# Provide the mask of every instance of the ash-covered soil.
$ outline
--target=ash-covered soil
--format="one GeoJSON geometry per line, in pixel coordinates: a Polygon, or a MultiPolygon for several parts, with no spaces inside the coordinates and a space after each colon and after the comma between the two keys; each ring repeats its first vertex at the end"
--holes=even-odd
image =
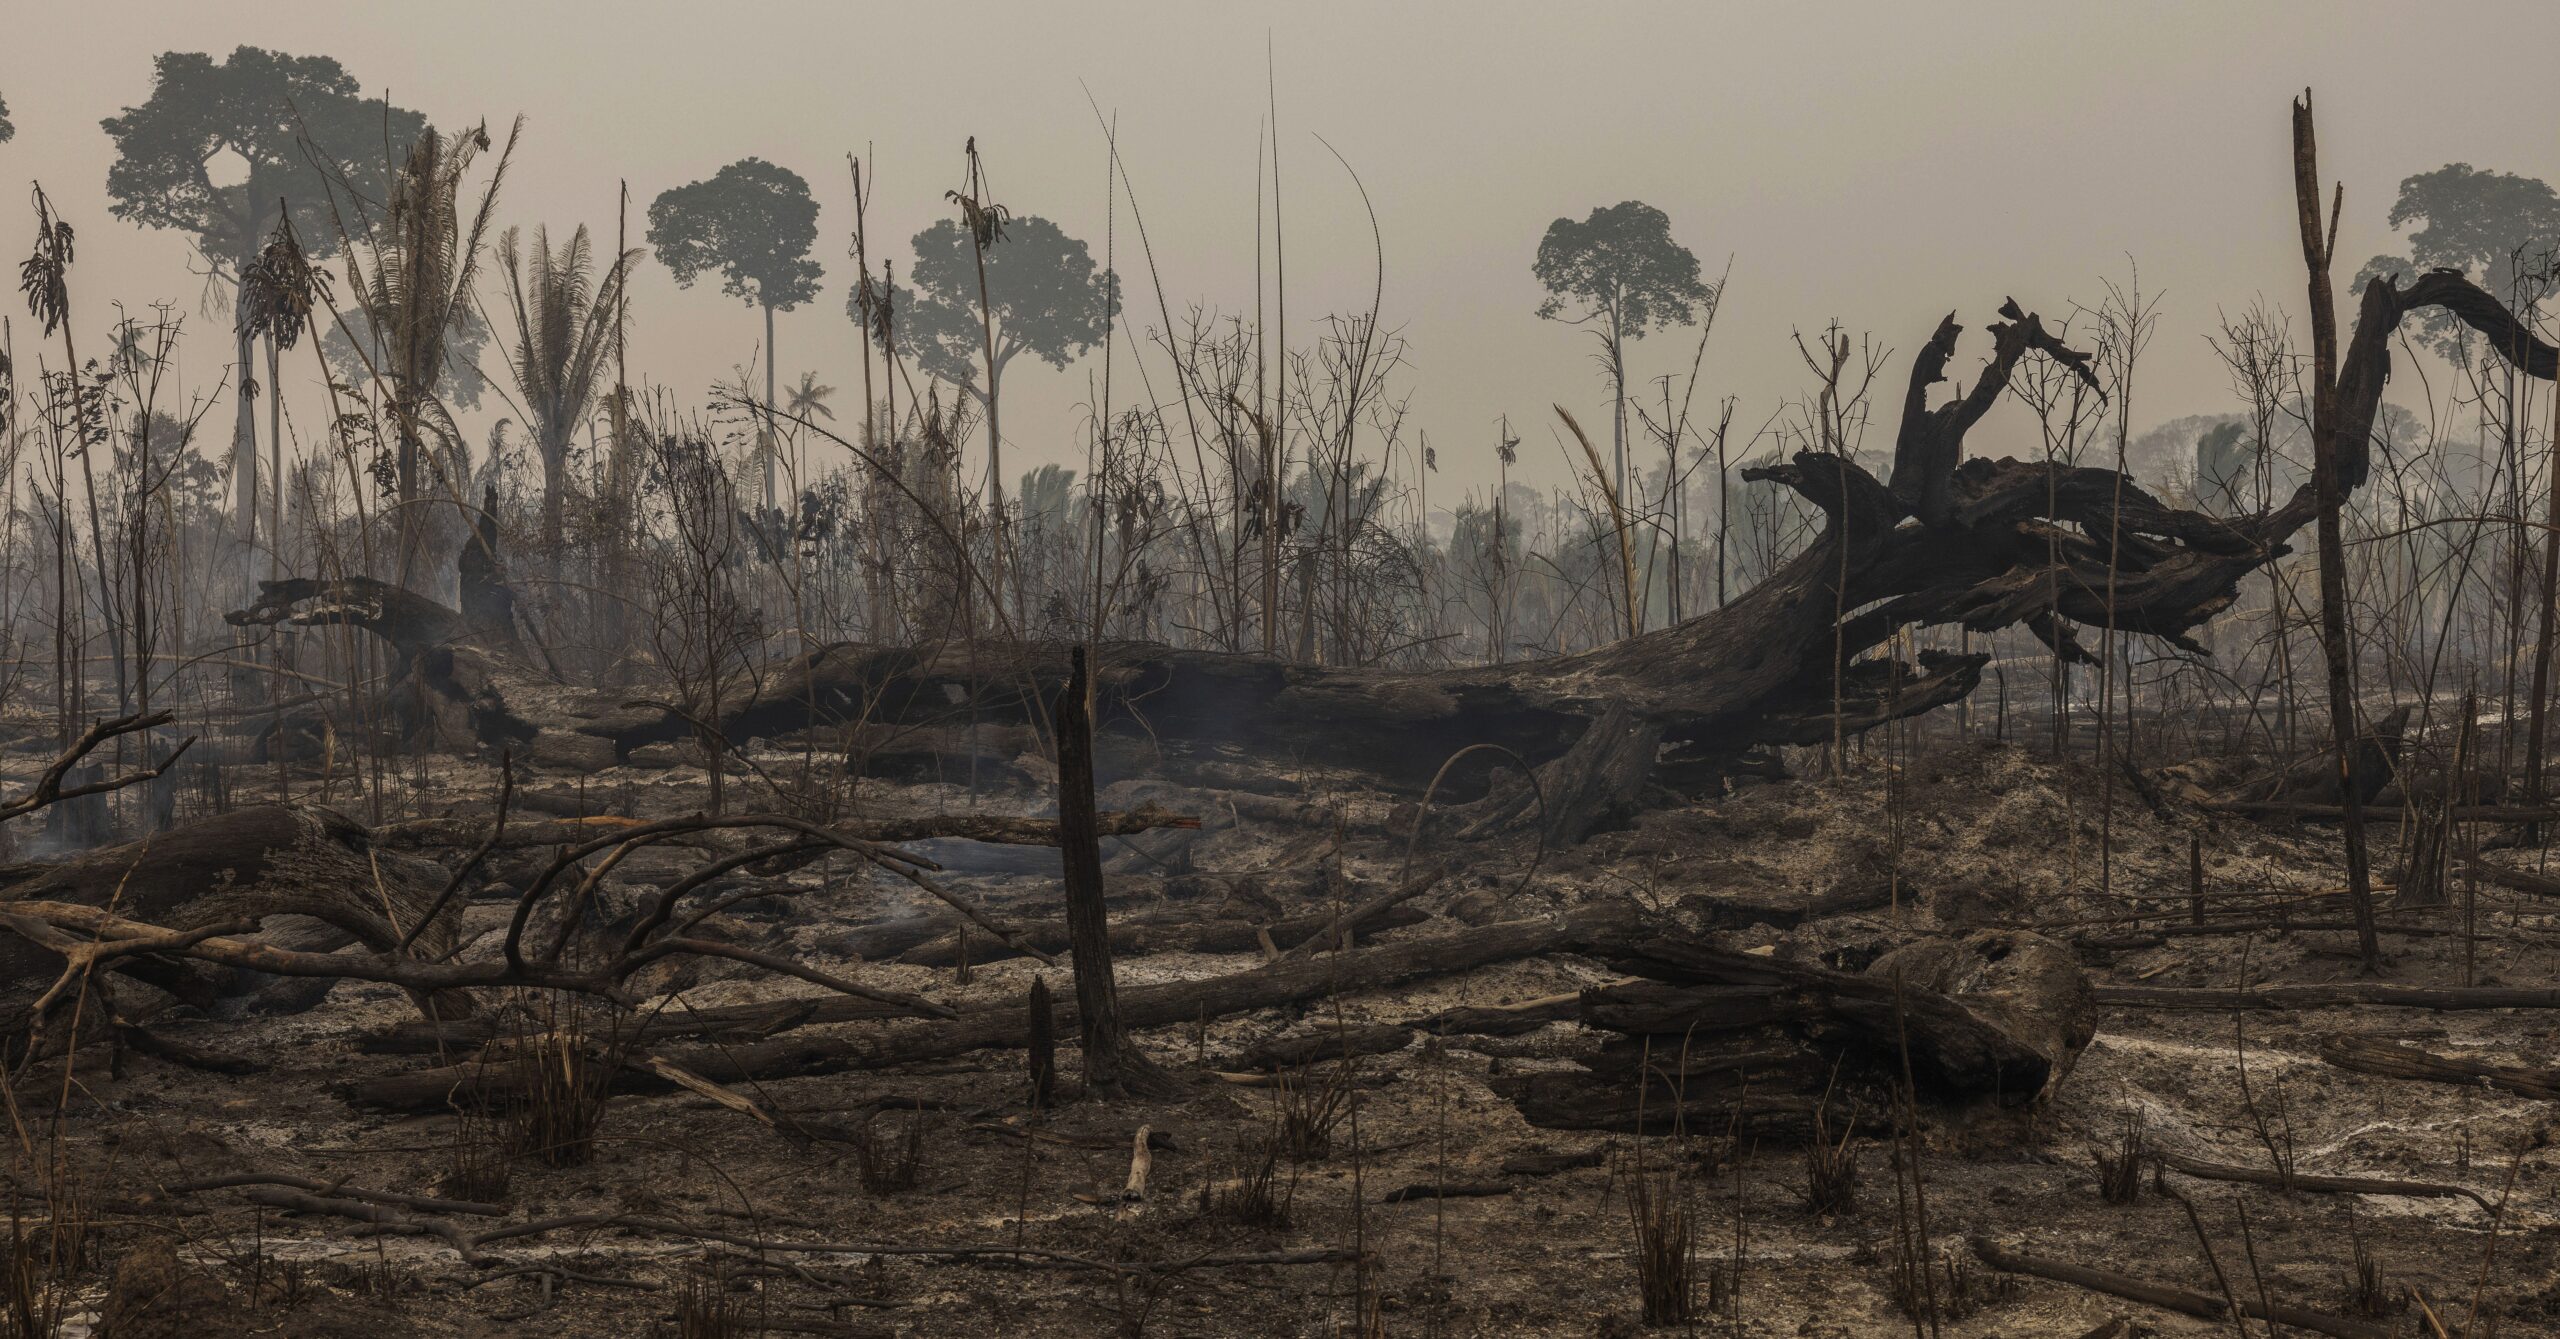
{"type": "MultiPolygon", "coordinates": [[[[66,1335],[132,1315],[114,1334],[631,1336],[679,1331],[679,1310],[716,1289],[745,1335],[1577,1335],[1639,1332],[1632,1177],[1681,1168],[1703,1334],[1835,1336],[1913,1334],[1891,1291],[1896,1245],[1926,1228],[1940,1293],[1962,1295],[1943,1336],[2078,1336],[2125,1316],[2129,1334],[2228,1335],[2233,1327],[1981,1265],[1967,1238],[2184,1287],[2351,1316],[2359,1250],[2396,1309],[2365,1323],[2425,1333],[2413,1289],[2456,1335],[2479,1298],[2509,1336],[2560,1333],[2560,1222],[2549,1101],[2343,1070],[2319,1058],[2322,1037],[2349,1031],[2512,1066],[2560,1068],[2560,1011],[2103,1009],[2097,1039],[2043,1099],[2013,1111],[1924,1111],[1917,1139],[1859,1138],[1853,1206],[1816,1214],[1801,1145],[1533,1129],[1490,1081],[1586,1053],[1598,1037],[1567,1021],[1514,1037],[1441,1037],[1356,1063],[1319,1151],[1273,1160],[1263,1222],[1234,1208],[1281,1116],[1327,1095],[1223,1077],[1246,1048],[1272,1037],[1550,997],[1614,978],[1598,963],[1556,956],[1142,1034],[1143,1047],[1184,1082],[1178,1100],[1085,1099],[1069,1049],[1054,1109],[1030,1110],[1022,1051],[739,1086],[774,1126],[688,1090],[613,1096],[584,1166],[513,1157],[502,1180],[456,1189],[457,1161],[503,1154],[506,1119],[368,1112],[346,1100],[350,1082],[438,1062],[367,1043],[418,1012],[395,988],[344,983],[308,1012],[227,1018],[180,1010],[150,1019],[152,1035],[257,1068],[228,1075],[129,1050],[116,1068],[36,1066],[13,1089],[18,1210],[40,1214],[49,1167],[68,1168],[96,1261],[66,1335]],[[469,1264],[444,1237],[253,1204],[238,1187],[167,1196],[155,1188],[245,1174],[284,1174],[335,1187],[497,1201],[496,1217],[400,1211],[470,1229],[587,1214],[661,1225],[573,1227],[491,1243],[469,1264]],[[2103,1198],[2099,1160],[2132,1126],[2145,1146],[2217,1164],[2453,1184],[2486,1200],[2316,1193],[2145,1173],[2130,1204],[2103,1198]],[[866,1189],[864,1129],[878,1178],[918,1139],[912,1188],[866,1189]],[[1124,1196],[1139,1127],[1154,1134],[1144,1198],[1124,1196]],[[1594,1155],[1546,1175],[1504,1170],[1528,1154],[1594,1155]],[[1390,1201],[1392,1191],[1430,1182],[1500,1193],[1390,1201]],[[1033,1247],[1043,1255],[937,1258],[926,1247],[1033,1247]],[[160,1287],[187,1317],[150,1321],[134,1293],[160,1287]],[[1219,1257],[1329,1253],[1359,1262],[1234,1264],[1219,1257]]],[[[2213,918],[2330,926],[2345,919],[2333,829],[2267,827],[2148,798],[2129,783],[1980,740],[1937,744],[1895,770],[1871,757],[1840,778],[1743,784],[1723,800],[1665,809],[1536,863],[1528,848],[1422,849],[1455,868],[1387,942],[1621,898],[1749,950],[1851,959],[1938,930],[2030,926],[2075,947],[2097,984],[2213,987],[2359,980],[2351,935],[2329,928],[2162,935],[2190,917],[2189,839],[2199,840],[2213,918]],[[1882,904],[1794,923],[1802,908],[1882,882],[1882,904]]],[[[831,862],[706,924],[719,938],[962,1007],[1020,1002],[1036,975],[1064,994],[1067,976],[1024,957],[957,969],[854,959],[855,928],[937,909],[903,884],[831,862]]],[[[1361,823],[1234,817],[1203,791],[1150,791],[1209,820],[1202,833],[1108,843],[1115,893],[1183,915],[1182,875],[1340,868],[1334,889],[1394,882],[1409,852],[1375,827],[1385,796],[1336,796],[1361,823]]],[[[2483,887],[2466,936],[2463,907],[2390,913],[2388,981],[2552,986],[2560,970],[2560,907],[2483,887]]],[[[938,845],[953,889],[1017,917],[1056,908],[1051,852],[938,845]]],[[[735,963],[708,961],[648,981],[658,1015],[824,992],[735,963]]],[[[593,796],[646,817],[701,805],[702,774],[681,768],[526,778],[528,789],[593,796]]],[[[1250,969],[1259,954],[1143,953],[1119,961],[1122,987],[1250,969]]],[[[867,787],[864,812],[958,811],[974,803],[962,786],[867,787]]],[[[431,772],[433,803],[486,809],[491,768],[431,772]]],[[[505,867],[470,919],[484,930],[505,918],[505,867]]],[[[618,871],[636,885],[681,868],[682,854],[618,871]]],[[[974,801],[1002,813],[1037,807],[1029,787],[974,801]]]]}

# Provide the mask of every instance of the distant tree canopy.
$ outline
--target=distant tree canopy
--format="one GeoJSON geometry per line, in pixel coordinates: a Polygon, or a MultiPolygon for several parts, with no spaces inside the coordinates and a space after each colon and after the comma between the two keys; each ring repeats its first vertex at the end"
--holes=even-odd
{"type": "Polygon", "coordinates": [[[4,97],[0,97],[0,143],[5,143],[14,137],[14,127],[8,116],[7,104],[4,97]]]}
{"type": "Polygon", "coordinates": [[[2195,492],[2199,502],[2215,510],[2235,513],[2255,509],[2250,507],[2252,475],[2258,455],[2255,442],[2248,437],[2248,424],[2234,416],[2201,433],[2195,444],[2195,492]]]}
{"type": "Polygon", "coordinates": [[[1703,282],[1695,255],[1671,237],[1666,213],[1639,200],[1596,209],[1580,224],[1564,217],[1552,221],[1538,248],[1532,271],[1549,295],[1536,310],[1542,319],[1601,322],[1609,338],[1641,338],[1647,331],[1694,321],[1697,307],[1713,298],[1713,287],[1703,282]]]}
{"type": "MultiPolygon", "coordinates": [[[[2387,220],[2395,230],[2408,231],[2409,255],[2377,255],[2358,273],[2356,287],[2381,274],[2404,283],[2421,271],[2440,268],[2456,270],[2476,279],[2485,289],[2519,308],[2532,306],[2552,291],[2560,261],[2560,194],[2540,179],[2477,169],[2466,163],[2456,163],[2403,179],[2387,220]]],[[[2442,349],[2468,332],[2438,309],[2423,315],[2420,328],[2442,349]]]]}
{"type": "Polygon", "coordinates": [[[147,102],[101,122],[118,150],[106,182],[115,216],[146,226],[189,232],[209,262],[232,273],[254,258],[282,203],[306,253],[318,256],[334,251],[338,238],[331,212],[331,189],[339,182],[371,199],[382,199],[388,172],[427,127],[423,114],[362,97],[356,80],[328,56],[299,57],[242,45],[220,64],[204,53],[169,52],[156,58],[153,90],[147,102]],[[238,183],[217,187],[211,167],[228,152],[246,163],[246,174],[238,183]]]}
{"type": "Polygon", "coordinates": [[[681,286],[690,287],[704,272],[717,271],[722,275],[722,291],[756,307],[788,311],[817,296],[821,267],[808,256],[816,238],[817,205],[805,180],[795,172],[757,158],[746,158],[722,168],[712,178],[663,191],[650,206],[648,241],[681,286]]]}
{"type": "MultiPolygon", "coordinates": [[[[1085,242],[1070,237],[1048,218],[1023,216],[1006,221],[1000,242],[985,250],[986,305],[994,326],[994,378],[1017,356],[1028,353],[1059,369],[1103,339],[1118,296],[1116,275],[1096,267],[1085,242]]],[[[986,357],[976,253],[969,232],[957,221],[944,218],[915,235],[911,279],[915,293],[899,319],[921,367],[932,376],[985,396],[977,371],[986,357]]]]}

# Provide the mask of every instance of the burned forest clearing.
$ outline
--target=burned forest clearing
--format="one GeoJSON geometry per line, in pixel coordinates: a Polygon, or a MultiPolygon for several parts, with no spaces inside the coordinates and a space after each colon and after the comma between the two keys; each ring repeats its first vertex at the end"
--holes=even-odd
{"type": "Polygon", "coordinates": [[[1716,321],[1749,256],[1713,274],[1641,200],[1554,220],[1525,270],[1600,398],[1481,407],[1494,450],[1450,473],[1388,292],[1391,192],[1264,90],[1249,302],[1170,293],[1116,119],[1095,108],[1104,215],[1074,232],[1028,205],[991,133],[922,204],[884,195],[868,150],[829,189],[753,156],[560,233],[512,206],[543,127],[429,122],[320,58],[243,48],[167,55],[112,117],[106,196],[47,182],[0,352],[0,1096],[8,1116],[0,1339],[481,1336],[1410,1335],[2465,1339],[2560,1334],[2560,796],[2545,767],[2560,600],[2560,193],[2461,163],[2408,177],[2388,215],[2397,252],[2340,264],[2340,226],[2385,211],[2325,173],[2310,93],[2244,129],[2292,177],[2280,292],[2213,315],[2216,413],[2163,420],[2150,398],[2164,305],[2131,262],[2100,296],[1944,292],[1920,330],[1788,329],[1796,387],[1729,385],[1716,321]],[[1285,262],[1282,155],[1345,181],[1377,272],[1340,311],[1285,262]],[[131,308],[89,257],[112,223],[185,238],[205,302],[131,308]],[[732,300],[709,393],[652,378],[640,332],[697,282],[732,300]],[[814,303],[851,323],[845,365],[794,348],[814,303]]]}

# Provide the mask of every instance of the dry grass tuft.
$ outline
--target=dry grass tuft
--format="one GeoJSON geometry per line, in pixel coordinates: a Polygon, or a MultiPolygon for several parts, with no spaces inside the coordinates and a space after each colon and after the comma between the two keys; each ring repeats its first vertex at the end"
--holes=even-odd
{"type": "Polygon", "coordinates": [[[861,1183],[866,1192],[877,1198],[912,1190],[918,1183],[926,1163],[924,1147],[925,1112],[911,1112],[901,1131],[885,1131],[878,1112],[865,1121],[853,1143],[861,1183]]]}
{"type": "Polygon", "coordinates": [[[499,1119],[486,1111],[466,1108],[457,1110],[447,1166],[437,1181],[437,1191],[446,1197],[485,1203],[504,1203],[512,1181],[511,1129],[502,1125],[499,1119]]]}
{"type": "Polygon", "coordinates": [[[1694,1279],[1695,1226],[1677,1170],[1650,1171],[1638,1165],[1627,1178],[1627,1199],[1643,1321],[1647,1326],[1686,1326],[1696,1318],[1694,1279]]]}
{"type": "Polygon", "coordinates": [[[1829,1124],[1827,1101],[1812,1113],[1812,1138],[1805,1151],[1806,1177],[1805,1200],[1809,1209],[1825,1218],[1842,1216],[1854,1211],[1859,1177],[1859,1150],[1856,1144],[1854,1122],[1844,1126],[1834,1138],[1829,1124]]]}
{"type": "Polygon", "coordinates": [[[1332,1130],[1347,1114],[1357,1068],[1348,1059],[1324,1066],[1321,1079],[1317,1078],[1317,1067],[1312,1065],[1281,1074],[1277,1091],[1277,1122],[1282,1152],[1293,1161],[1317,1161],[1329,1153],[1332,1130]]]}
{"type": "Polygon", "coordinates": [[[2375,1319],[2383,1319],[2403,1314],[2409,1306],[2409,1293],[2392,1282],[2370,1244],[2362,1235],[2351,1203],[2348,1209],[2348,1225],[2352,1251],[2351,1266],[2344,1279],[2348,1312],[2355,1315],[2375,1319]]]}
{"type": "Polygon", "coordinates": [[[2103,1147],[2093,1151],[2099,1192],[2103,1201],[2111,1205],[2130,1205],[2140,1196],[2143,1165],[2146,1159],[2140,1113],[2128,1110],[2124,1115],[2122,1124],[2112,1147],[2103,1147]]]}
{"type": "Polygon", "coordinates": [[[1295,1176],[1284,1183],[1282,1172],[1284,1139],[1275,1120],[1273,1128],[1261,1134],[1239,1134],[1233,1153],[1213,1166],[1213,1177],[1202,1186],[1200,1210],[1204,1216],[1219,1218],[1246,1227],[1283,1229],[1289,1226],[1295,1176]]]}
{"type": "Polygon", "coordinates": [[[533,1157],[549,1168],[575,1168],[589,1163],[609,1103],[612,1077],[619,1064],[620,1041],[610,1034],[600,1039],[590,1034],[573,999],[564,1005],[547,996],[530,1030],[514,1039],[507,1062],[513,1070],[505,1116],[509,1152],[533,1157]]]}
{"type": "Polygon", "coordinates": [[[678,1281],[675,1292],[675,1322],[672,1330],[660,1330],[672,1339],[742,1339],[767,1333],[760,1316],[761,1305],[743,1305],[725,1261],[714,1256],[690,1267],[678,1281]]]}

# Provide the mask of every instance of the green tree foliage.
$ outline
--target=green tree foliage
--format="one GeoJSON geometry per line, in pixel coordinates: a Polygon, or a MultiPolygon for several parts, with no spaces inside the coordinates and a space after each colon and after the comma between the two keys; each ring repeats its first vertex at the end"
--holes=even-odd
{"type": "MultiPolygon", "coordinates": [[[[1024,216],[1005,221],[1001,242],[985,251],[986,308],[995,329],[993,380],[999,385],[1007,365],[1025,353],[1060,369],[1104,338],[1118,295],[1116,275],[1098,269],[1083,241],[1070,237],[1048,218],[1024,216]]],[[[900,326],[923,371],[985,399],[990,388],[980,383],[979,365],[986,357],[976,254],[969,232],[957,221],[944,218],[913,237],[912,297],[899,315],[900,326]]]]}
{"type": "Polygon", "coordinates": [[[1599,341],[1616,405],[1612,424],[1618,486],[1625,487],[1625,343],[1653,330],[1694,323],[1699,307],[1714,301],[1714,288],[1702,280],[1697,257],[1671,237],[1667,214],[1650,205],[1632,200],[1593,210],[1585,221],[1557,218],[1549,226],[1537,249],[1532,272],[1549,294],[1536,310],[1540,318],[1587,326],[1599,341]]]}
{"type": "Polygon", "coordinates": [[[1073,485],[1076,471],[1053,464],[1045,464],[1021,476],[1018,494],[1026,529],[1036,533],[1064,534],[1075,521],[1073,485]]]}
{"type": "Polygon", "coordinates": [[[15,129],[9,118],[5,98],[0,98],[0,143],[4,143],[14,138],[15,129]]]}
{"type": "Polygon", "coordinates": [[[793,417],[814,421],[820,419],[832,421],[836,416],[828,403],[837,392],[836,387],[818,382],[816,372],[804,371],[797,382],[785,393],[783,404],[784,411],[793,417]]]}
{"type": "Polygon", "coordinates": [[[1614,336],[1635,339],[1652,330],[1694,321],[1697,307],[1713,298],[1712,287],[1703,282],[1695,255],[1671,237],[1666,213],[1641,201],[1594,209],[1581,224],[1562,217],[1551,223],[1538,248],[1532,271],[1549,295],[1537,310],[1544,320],[1598,321],[1614,336]]]}

